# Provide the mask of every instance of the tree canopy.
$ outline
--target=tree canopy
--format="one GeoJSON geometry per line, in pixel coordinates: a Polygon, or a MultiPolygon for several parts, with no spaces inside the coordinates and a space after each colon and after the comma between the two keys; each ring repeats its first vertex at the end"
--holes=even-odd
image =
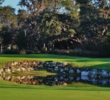
{"type": "MultiPolygon", "coordinates": [[[[19,0],[18,4],[21,8],[19,9],[17,14],[15,14],[15,8],[13,8],[9,6],[3,6],[0,10],[0,34],[1,42],[3,45],[5,50],[9,44],[18,46],[19,51],[20,50],[24,49],[29,50],[45,50],[66,49],[74,50],[78,48],[78,49],[82,49],[87,51],[102,52],[106,51],[107,47],[109,52],[110,38],[110,0],[19,0]],[[79,44],[79,46],[77,45],[75,44],[79,44]],[[19,46],[22,45],[23,43],[23,46],[19,46]]],[[[2,5],[2,2],[5,0],[0,0],[0,4],[2,5]]]]}

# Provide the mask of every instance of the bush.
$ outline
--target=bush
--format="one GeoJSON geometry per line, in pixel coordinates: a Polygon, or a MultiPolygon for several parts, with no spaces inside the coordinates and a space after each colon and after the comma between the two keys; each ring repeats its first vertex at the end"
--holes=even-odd
{"type": "Polygon", "coordinates": [[[34,51],[32,50],[28,50],[27,49],[26,54],[34,54],[34,51]]]}
{"type": "Polygon", "coordinates": [[[51,54],[58,54],[58,50],[49,50],[48,53],[51,54]]]}
{"type": "Polygon", "coordinates": [[[19,54],[19,51],[14,49],[13,50],[5,49],[3,52],[3,54],[19,54]]]}
{"type": "Polygon", "coordinates": [[[86,50],[77,49],[73,50],[53,50],[48,52],[48,53],[53,54],[59,54],[64,55],[77,56],[90,57],[99,57],[100,54],[97,52],[88,51],[86,50]]]}
{"type": "Polygon", "coordinates": [[[26,54],[26,50],[22,50],[21,49],[20,54],[26,54]]]}
{"type": "Polygon", "coordinates": [[[48,52],[46,47],[42,49],[41,52],[42,53],[47,54],[45,53],[49,53],[48,52]]]}
{"type": "Polygon", "coordinates": [[[42,52],[38,50],[37,50],[33,52],[35,53],[33,54],[40,54],[42,52]]]}

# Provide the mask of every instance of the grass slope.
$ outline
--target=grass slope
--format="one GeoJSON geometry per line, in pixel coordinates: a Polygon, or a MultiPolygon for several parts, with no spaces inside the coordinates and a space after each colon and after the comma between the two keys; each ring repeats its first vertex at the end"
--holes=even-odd
{"type": "MultiPolygon", "coordinates": [[[[110,88],[106,87],[102,87],[93,85],[89,85],[80,83],[67,86],[55,86],[51,87],[47,86],[34,86],[20,85],[12,82],[8,82],[1,80],[0,81],[0,100],[110,100],[110,88]]],[[[85,67],[89,67],[101,69],[105,69],[110,70],[110,59],[108,58],[92,58],[78,57],[64,56],[58,55],[40,54],[34,55],[34,54],[32,55],[0,55],[0,66],[2,66],[4,62],[20,60],[40,60],[45,61],[50,60],[62,62],[68,62],[76,66],[85,67]]]]}

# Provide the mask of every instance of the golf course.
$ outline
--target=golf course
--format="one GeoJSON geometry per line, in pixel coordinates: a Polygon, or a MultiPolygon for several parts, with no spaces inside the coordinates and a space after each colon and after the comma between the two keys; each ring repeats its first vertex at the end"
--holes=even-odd
{"type": "MultiPolygon", "coordinates": [[[[0,100],[110,100],[110,88],[105,86],[91,85],[93,84],[80,83],[80,82],[76,84],[74,81],[72,84],[65,86],[49,86],[41,85],[43,86],[37,85],[28,85],[18,84],[14,82],[5,81],[1,79],[0,80],[0,100]]],[[[49,61],[51,60],[57,62],[67,62],[71,64],[76,67],[85,67],[99,69],[103,69],[109,71],[110,71],[110,58],[91,58],[83,57],[67,56],[61,55],[43,54],[38,54],[20,55],[15,54],[11,55],[5,54],[1,54],[0,57],[0,67],[2,67],[4,63],[12,61],[27,60],[32,60],[45,61],[49,61]]],[[[43,73],[44,72],[40,73],[43,74],[43,73]]],[[[44,73],[45,75],[45,72],[44,73]]]]}

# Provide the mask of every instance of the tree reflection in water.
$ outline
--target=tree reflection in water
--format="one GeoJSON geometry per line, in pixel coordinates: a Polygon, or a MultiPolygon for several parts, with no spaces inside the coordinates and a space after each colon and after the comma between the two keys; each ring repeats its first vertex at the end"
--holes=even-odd
{"type": "Polygon", "coordinates": [[[82,77],[76,76],[77,77],[70,75],[71,76],[67,75],[69,76],[64,75],[60,76],[45,76],[47,77],[41,76],[33,76],[29,75],[27,76],[4,76],[6,77],[1,76],[1,79],[8,81],[17,82],[15,83],[30,85],[43,85],[52,86],[57,85],[57,86],[61,85],[65,86],[69,84],[76,83],[77,85],[77,82],[80,82],[88,84],[92,84],[102,86],[110,86],[110,80],[109,76],[108,78],[90,78],[87,76],[80,76],[82,77]]]}

